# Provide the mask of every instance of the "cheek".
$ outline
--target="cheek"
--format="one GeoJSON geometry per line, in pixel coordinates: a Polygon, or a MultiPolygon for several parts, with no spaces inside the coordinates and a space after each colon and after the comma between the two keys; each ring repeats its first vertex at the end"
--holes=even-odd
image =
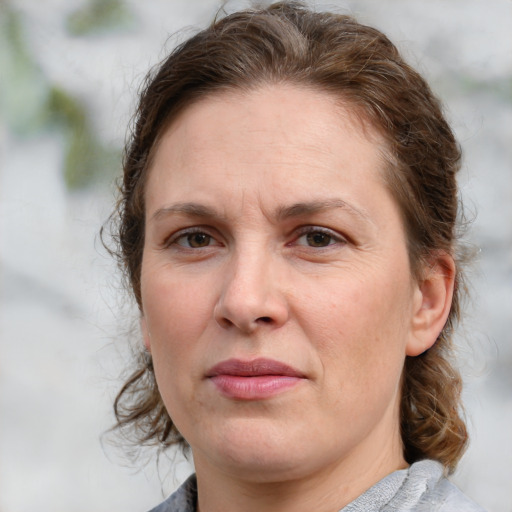
{"type": "Polygon", "coordinates": [[[157,376],[168,380],[185,372],[186,362],[194,360],[195,353],[198,349],[196,342],[204,331],[212,317],[212,303],[211,294],[207,293],[208,286],[204,285],[199,289],[193,286],[193,281],[177,279],[163,269],[154,269],[153,273],[148,271],[143,274],[142,287],[142,298],[145,320],[150,336],[150,343],[157,376]]]}
{"type": "Polygon", "coordinates": [[[142,300],[144,313],[153,329],[174,330],[178,333],[184,330],[192,329],[203,321],[206,315],[211,313],[210,309],[211,295],[211,284],[203,276],[199,281],[192,278],[182,278],[179,272],[172,271],[164,265],[163,266],[150,268],[142,272],[142,300]]]}
{"type": "Polygon", "coordinates": [[[151,350],[157,383],[165,406],[180,432],[193,415],[196,398],[194,394],[194,383],[201,375],[201,368],[197,363],[201,358],[201,347],[198,342],[207,327],[212,314],[208,294],[199,292],[187,283],[174,279],[166,278],[164,272],[153,274],[154,279],[147,275],[143,288],[143,297],[144,313],[150,336],[151,350]]]}
{"type": "Polygon", "coordinates": [[[388,382],[393,385],[399,377],[405,356],[405,344],[408,336],[407,287],[402,283],[393,283],[385,279],[379,279],[375,276],[368,276],[368,279],[355,280],[345,279],[335,284],[323,293],[303,304],[304,314],[303,329],[321,354],[327,377],[334,385],[345,386],[353,384],[355,389],[376,388],[376,381],[384,385],[388,382]]]}

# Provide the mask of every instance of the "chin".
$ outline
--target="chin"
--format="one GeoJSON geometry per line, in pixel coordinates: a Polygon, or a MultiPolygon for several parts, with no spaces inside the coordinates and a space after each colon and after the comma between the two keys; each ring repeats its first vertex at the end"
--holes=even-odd
{"type": "Polygon", "coordinates": [[[283,482],[303,478],[314,468],[310,467],[319,454],[313,455],[307,448],[313,448],[313,443],[308,443],[307,436],[302,432],[297,432],[288,425],[284,428],[273,421],[252,418],[242,420],[228,421],[213,439],[205,440],[205,444],[208,448],[208,459],[217,466],[243,480],[259,483],[283,482]]]}

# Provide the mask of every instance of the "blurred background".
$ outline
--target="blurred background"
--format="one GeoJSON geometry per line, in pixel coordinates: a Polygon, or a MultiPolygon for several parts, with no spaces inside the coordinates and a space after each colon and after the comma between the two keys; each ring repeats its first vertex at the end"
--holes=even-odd
{"type": "MultiPolygon", "coordinates": [[[[116,268],[98,240],[98,231],[113,207],[114,177],[119,173],[121,150],[139,85],[148,69],[164,57],[174,45],[207,24],[222,4],[219,0],[0,0],[0,512],[99,512],[117,510],[140,512],[150,509],[179,484],[192,469],[182,457],[169,455],[156,464],[154,454],[147,452],[136,467],[103,435],[113,423],[111,404],[130,353],[126,334],[137,315],[121,289],[116,268]]],[[[459,336],[460,361],[466,382],[465,398],[472,442],[453,480],[490,512],[512,512],[512,0],[344,0],[311,4],[349,13],[387,33],[413,65],[427,77],[445,105],[447,115],[466,153],[460,183],[469,218],[476,218],[468,237],[481,251],[470,273],[473,295],[467,319],[459,336]]],[[[248,4],[228,1],[228,11],[248,4]]]]}

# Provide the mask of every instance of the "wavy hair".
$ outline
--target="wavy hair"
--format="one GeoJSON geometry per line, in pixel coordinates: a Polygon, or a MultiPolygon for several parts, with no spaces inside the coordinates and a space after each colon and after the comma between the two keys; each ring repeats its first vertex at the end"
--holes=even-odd
{"type": "MultiPolygon", "coordinates": [[[[460,405],[461,377],[452,364],[452,335],[460,316],[463,292],[462,261],[457,242],[458,195],[456,177],[461,161],[460,149],[443,115],[441,106],[424,79],[402,59],[397,49],[384,34],[345,15],[312,11],[300,2],[279,2],[265,8],[240,11],[216,20],[207,28],[178,46],[146,79],[141,92],[132,131],[125,149],[120,197],[112,218],[113,238],[117,245],[111,250],[118,258],[137,303],[141,307],[141,266],[143,250],[145,213],[144,192],[148,169],[160,136],[181,111],[202,97],[226,89],[250,89],[266,83],[289,83],[308,87],[337,96],[383,135],[386,143],[386,183],[400,208],[406,232],[412,271],[417,276],[428,257],[440,250],[453,255],[457,265],[453,302],[447,322],[433,347],[417,357],[407,357],[403,371],[400,413],[401,432],[405,459],[410,463],[425,458],[438,460],[451,473],[463,453],[468,439],[460,405]]],[[[165,409],[156,384],[151,355],[141,351],[132,373],[118,394],[114,406],[118,429],[132,434],[138,443],[155,444],[163,448],[176,443],[186,444],[165,409]]]]}

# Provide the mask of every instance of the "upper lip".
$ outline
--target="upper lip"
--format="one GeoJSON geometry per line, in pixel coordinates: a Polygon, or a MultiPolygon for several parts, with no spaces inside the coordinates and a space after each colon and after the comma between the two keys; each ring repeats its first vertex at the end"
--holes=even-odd
{"type": "Polygon", "coordinates": [[[303,378],[304,374],[298,370],[284,363],[275,360],[264,358],[257,358],[259,359],[249,360],[229,359],[221,362],[212,367],[207,373],[208,378],[214,377],[220,375],[224,375],[243,376],[245,377],[271,375],[303,378]]]}

